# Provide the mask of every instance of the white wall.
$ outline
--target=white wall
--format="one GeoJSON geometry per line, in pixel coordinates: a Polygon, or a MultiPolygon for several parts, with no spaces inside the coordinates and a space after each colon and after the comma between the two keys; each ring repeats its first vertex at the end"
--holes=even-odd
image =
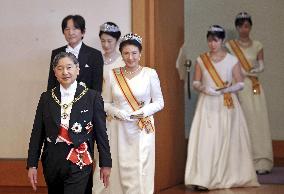
{"type": "Polygon", "coordinates": [[[51,50],[66,44],[64,37],[61,30],[61,22],[64,17],[70,14],[80,14],[86,19],[86,32],[84,42],[88,45],[96,48],[101,49],[98,36],[99,29],[99,25],[107,21],[112,21],[119,25],[123,34],[131,31],[131,0],[107,0],[101,1],[87,0],[83,1],[73,0],[50,0],[46,1],[40,0],[2,0],[0,8],[0,26],[1,24],[0,37],[1,48],[0,52],[1,66],[0,86],[1,90],[0,99],[0,158],[25,158],[27,155],[27,149],[36,107],[41,92],[46,89],[51,50]]]}
{"type": "Polygon", "coordinates": [[[280,0],[237,0],[185,0],[185,39],[188,58],[195,60],[199,54],[207,50],[206,39],[206,33],[209,26],[213,24],[218,24],[226,28],[229,39],[235,36],[234,20],[237,13],[241,11],[246,11],[252,15],[253,25],[252,38],[260,41],[264,44],[265,64],[265,71],[261,76],[261,83],[263,84],[266,95],[269,113],[270,122],[273,139],[284,139],[284,121],[283,117],[284,113],[284,55],[284,1],[280,0]]]}

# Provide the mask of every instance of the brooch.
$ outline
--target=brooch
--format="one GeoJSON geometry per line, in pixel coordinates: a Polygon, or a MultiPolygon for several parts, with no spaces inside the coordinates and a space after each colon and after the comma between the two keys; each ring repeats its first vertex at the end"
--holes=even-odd
{"type": "Polygon", "coordinates": [[[71,130],[75,133],[80,133],[82,131],[82,127],[80,123],[75,122],[72,127],[71,130]]]}
{"type": "Polygon", "coordinates": [[[93,128],[93,124],[90,122],[88,123],[87,124],[85,128],[87,131],[88,134],[93,128]]]}

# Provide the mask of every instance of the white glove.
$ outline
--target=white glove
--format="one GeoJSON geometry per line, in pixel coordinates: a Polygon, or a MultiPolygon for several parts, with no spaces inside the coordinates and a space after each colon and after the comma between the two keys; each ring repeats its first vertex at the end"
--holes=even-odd
{"type": "Polygon", "coordinates": [[[220,91],[216,91],[216,90],[208,86],[204,88],[206,89],[203,90],[204,93],[208,95],[215,96],[221,95],[221,92],[220,91]]]}
{"type": "Polygon", "coordinates": [[[201,83],[200,81],[193,81],[193,88],[200,92],[202,92],[205,88],[201,83]]]}
{"type": "Polygon", "coordinates": [[[242,70],[242,74],[247,77],[248,76],[252,76],[257,77],[257,74],[255,73],[247,72],[244,70],[242,70]]]}
{"type": "Polygon", "coordinates": [[[200,92],[202,92],[208,95],[215,96],[221,95],[221,92],[220,91],[216,91],[216,90],[208,86],[203,86],[200,81],[193,81],[193,87],[200,92]]]}
{"type": "Polygon", "coordinates": [[[264,64],[263,60],[259,60],[258,62],[257,60],[257,63],[253,69],[251,69],[250,73],[260,73],[264,71],[264,64]]]}
{"type": "Polygon", "coordinates": [[[125,120],[130,120],[129,115],[130,117],[130,113],[129,113],[124,110],[118,110],[114,113],[114,117],[116,118],[124,121],[125,120]]]}
{"type": "Polygon", "coordinates": [[[145,117],[143,112],[140,108],[139,110],[137,110],[131,113],[130,116],[131,119],[141,119],[145,117]]]}
{"type": "Polygon", "coordinates": [[[232,93],[242,90],[244,87],[244,82],[239,82],[235,84],[224,89],[220,91],[222,94],[227,93],[232,93]]]}

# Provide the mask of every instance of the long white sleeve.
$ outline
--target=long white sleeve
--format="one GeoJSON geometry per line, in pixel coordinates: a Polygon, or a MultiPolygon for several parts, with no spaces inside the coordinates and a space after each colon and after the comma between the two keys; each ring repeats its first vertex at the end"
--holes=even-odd
{"type": "Polygon", "coordinates": [[[145,118],[146,116],[150,116],[159,111],[164,107],[164,101],[160,85],[160,81],[158,77],[157,72],[153,69],[151,69],[150,74],[150,88],[151,102],[140,109],[144,114],[145,118]]]}
{"type": "Polygon", "coordinates": [[[104,82],[102,95],[104,102],[104,109],[107,114],[114,118],[114,117],[119,111],[120,110],[113,105],[112,91],[111,80],[113,72],[111,71],[109,71],[108,78],[104,79],[104,82]]]}

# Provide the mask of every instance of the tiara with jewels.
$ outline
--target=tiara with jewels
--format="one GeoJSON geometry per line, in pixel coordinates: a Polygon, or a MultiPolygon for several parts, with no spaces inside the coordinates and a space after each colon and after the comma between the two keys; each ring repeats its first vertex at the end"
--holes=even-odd
{"type": "Polygon", "coordinates": [[[128,40],[135,40],[139,43],[142,44],[142,37],[139,36],[139,35],[131,33],[130,33],[128,34],[127,34],[122,37],[121,38],[121,42],[128,40]]]}
{"type": "Polygon", "coordinates": [[[105,23],[100,26],[100,30],[104,32],[118,32],[121,30],[117,27],[119,26],[110,25],[106,23],[105,23]]]}
{"type": "Polygon", "coordinates": [[[208,30],[210,32],[224,32],[224,29],[220,27],[212,26],[210,26],[208,30]]]}
{"type": "Polygon", "coordinates": [[[252,17],[247,13],[245,12],[240,12],[236,17],[238,19],[248,19],[252,17]]]}

